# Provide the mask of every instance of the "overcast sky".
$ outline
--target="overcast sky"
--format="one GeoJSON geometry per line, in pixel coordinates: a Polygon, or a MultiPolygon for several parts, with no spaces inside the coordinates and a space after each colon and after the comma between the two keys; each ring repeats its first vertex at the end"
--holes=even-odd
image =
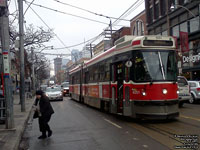
{"type": "MultiPolygon", "coordinates": [[[[78,44],[93,38],[102,33],[105,28],[107,28],[110,21],[108,18],[92,14],[94,13],[116,18],[120,17],[123,13],[127,11],[132,5],[136,3],[127,15],[124,19],[130,20],[131,19],[144,9],[144,4],[143,0],[125,0],[123,1],[111,0],[54,0],[35,0],[31,6],[28,10],[25,15],[25,20],[27,25],[32,23],[35,27],[42,26],[47,29],[48,27],[40,20],[42,19],[49,27],[53,29],[58,38],[56,37],[46,44],[48,46],[52,45],[55,48],[61,48],[66,46],[70,46],[78,44]],[[49,9],[53,9],[59,11],[59,12],[54,11],[49,9]],[[35,4],[41,5],[42,7],[34,5],[35,4]],[[86,19],[78,18],[80,17],[88,18],[86,19]],[[43,6],[47,7],[48,9],[43,8],[43,6]],[[35,14],[37,13],[40,17],[40,18],[35,14]],[[70,15],[80,16],[76,17],[70,15]],[[89,21],[93,19],[95,21],[89,21]],[[36,13],[31,10],[33,9],[36,13]]],[[[84,45],[81,45],[67,49],[63,49],[52,51],[43,51],[49,54],[49,52],[54,53],[59,53],[66,54],[70,53],[70,50],[75,49],[82,50],[84,45]]],[[[17,8],[17,0],[9,0],[9,10],[12,14],[17,8]]],[[[120,21],[117,25],[112,27],[115,31],[123,26],[120,25],[130,26],[130,21],[120,21]]],[[[28,5],[24,1],[24,12],[28,5]]],[[[57,56],[48,56],[51,60],[57,56]]],[[[113,24],[116,19],[111,19],[113,24]]],[[[32,0],[25,0],[28,2],[32,2],[32,0]]],[[[93,43],[96,44],[98,40],[93,43]]]]}

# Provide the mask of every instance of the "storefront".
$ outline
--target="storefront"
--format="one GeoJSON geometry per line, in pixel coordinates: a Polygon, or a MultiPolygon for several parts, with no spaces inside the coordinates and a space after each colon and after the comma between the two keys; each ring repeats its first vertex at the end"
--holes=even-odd
{"type": "Polygon", "coordinates": [[[193,80],[200,80],[200,39],[196,39],[198,40],[193,40],[189,42],[189,49],[190,47],[189,51],[182,53],[182,62],[180,63],[182,63],[181,67],[182,65],[182,74],[188,78],[188,79],[193,80]]]}

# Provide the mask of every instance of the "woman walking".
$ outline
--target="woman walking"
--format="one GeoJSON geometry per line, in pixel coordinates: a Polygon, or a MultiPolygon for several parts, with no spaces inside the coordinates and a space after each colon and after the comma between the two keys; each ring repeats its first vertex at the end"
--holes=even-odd
{"type": "Polygon", "coordinates": [[[38,118],[40,131],[42,132],[42,135],[37,138],[39,139],[43,139],[47,138],[46,132],[47,134],[48,132],[48,136],[49,138],[52,134],[52,130],[51,130],[49,125],[48,124],[49,120],[50,122],[51,116],[54,112],[54,111],[49,101],[48,97],[46,97],[43,91],[39,90],[37,91],[36,92],[36,98],[34,106],[35,104],[35,113],[33,117],[34,118],[38,118]]]}

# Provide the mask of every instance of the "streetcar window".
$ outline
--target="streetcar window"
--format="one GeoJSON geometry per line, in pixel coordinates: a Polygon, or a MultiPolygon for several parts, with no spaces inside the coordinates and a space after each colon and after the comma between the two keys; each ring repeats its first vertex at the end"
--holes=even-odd
{"type": "Polygon", "coordinates": [[[101,62],[99,66],[99,77],[100,79],[98,80],[103,81],[105,76],[103,75],[105,75],[104,72],[105,71],[104,66],[104,62],[101,62]]]}
{"type": "Polygon", "coordinates": [[[96,71],[95,69],[95,81],[97,81],[98,82],[100,78],[99,68],[99,64],[98,63],[95,67],[96,71]]]}
{"type": "Polygon", "coordinates": [[[133,64],[131,68],[131,80],[135,81],[136,82],[143,82],[147,81],[151,82],[153,81],[168,80],[172,81],[176,80],[177,72],[176,61],[175,52],[173,51],[167,51],[151,50],[145,51],[147,50],[143,51],[134,51],[133,54],[132,62],[133,64]]]}
{"type": "Polygon", "coordinates": [[[105,63],[105,81],[109,81],[110,79],[110,66],[111,60],[106,60],[105,63]]]}
{"type": "Polygon", "coordinates": [[[89,81],[92,82],[93,80],[93,67],[89,67],[89,81]]]}
{"type": "Polygon", "coordinates": [[[89,72],[87,72],[89,71],[85,72],[85,78],[84,76],[85,82],[86,83],[90,82],[89,81],[89,72]]]}

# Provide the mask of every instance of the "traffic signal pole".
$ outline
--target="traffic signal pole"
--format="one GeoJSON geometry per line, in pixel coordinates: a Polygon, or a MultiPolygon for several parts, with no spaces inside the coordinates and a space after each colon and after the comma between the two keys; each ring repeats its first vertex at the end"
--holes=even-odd
{"type": "Polygon", "coordinates": [[[2,47],[3,63],[4,84],[4,94],[6,109],[6,127],[7,129],[11,129],[14,128],[14,124],[13,109],[13,103],[12,88],[10,72],[10,68],[11,64],[10,55],[9,32],[9,26],[8,13],[7,0],[1,0],[0,3],[0,34],[2,47]]]}

